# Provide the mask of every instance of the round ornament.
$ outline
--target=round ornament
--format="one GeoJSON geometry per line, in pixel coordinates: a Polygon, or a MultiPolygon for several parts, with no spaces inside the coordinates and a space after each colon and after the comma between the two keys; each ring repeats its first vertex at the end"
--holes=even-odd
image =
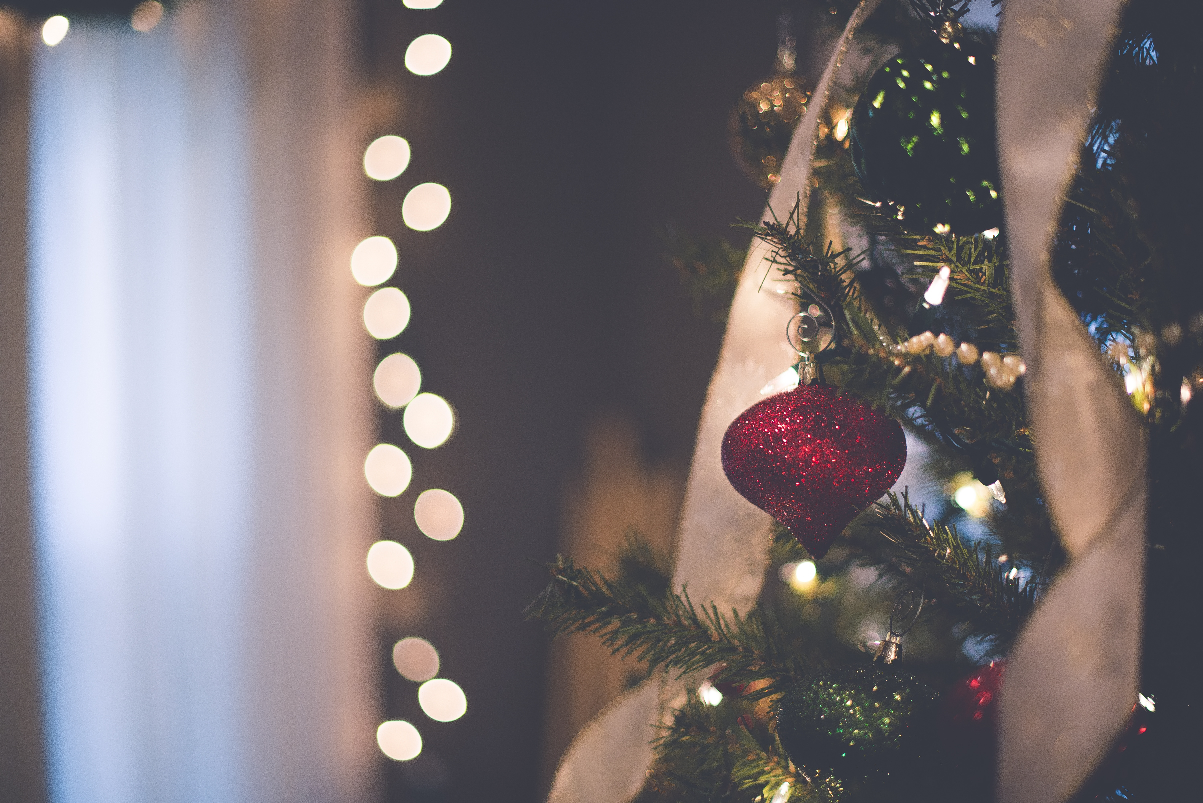
{"type": "Polygon", "coordinates": [[[844,667],[830,671],[790,689],[782,697],[776,712],[777,733],[786,752],[795,764],[814,770],[829,770],[845,778],[875,773],[889,774],[903,755],[911,757],[919,743],[925,741],[920,724],[928,720],[938,693],[933,686],[914,675],[875,664],[870,666],[844,667]]]}
{"type": "Polygon", "coordinates": [[[721,446],[721,462],[728,479],[740,494],[785,526],[814,557],[821,558],[845,526],[890,488],[901,472],[906,460],[906,443],[900,424],[854,397],[839,394],[834,387],[816,382],[766,398],[745,411],[728,427],[721,446]]]}
{"type": "Polygon", "coordinates": [[[733,111],[730,120],[731,146],[736,162],[745,173],[762,188],[769,189],[779,181],[783,161],[795,127],[805,112],[810,95],[799,78],[791,73],[782,73],[747,89],[733,111]]]}
{"type": "Polygon", "coordinates": [[[865,191],[876,201],[896,205],[898,218],[908,230],[918,233],[949,230],[966,236],[999,226],[1002,220],[994,122],[994,63],[989,50],[968,40],[949,44],[933,37],[929,43],[891,59],[872,78],[851,115],[851,153],[854,167],[865,191]]]}

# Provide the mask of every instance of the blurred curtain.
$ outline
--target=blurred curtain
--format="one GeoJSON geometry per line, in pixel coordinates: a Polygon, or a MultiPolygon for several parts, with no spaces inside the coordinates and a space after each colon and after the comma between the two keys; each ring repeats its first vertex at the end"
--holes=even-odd
{"type": "Polygon", "coordinates": [[[60,46],[35,48],[32,71],[29,233],[30,384],[34,528],[39,559],[45,723],[50,798],[58,803],[358,801],[368,796],[376,753],[369,586],[362,562],[376,522],[361,463],[370,443],[369,348],[360,318],[362,292],[349,277],[348,258],[361,230],[355,123],[350,106],[354,4],[339,0],[198,0],[183,5],[148,35],[114,23],[75,22],[60,46]]]}

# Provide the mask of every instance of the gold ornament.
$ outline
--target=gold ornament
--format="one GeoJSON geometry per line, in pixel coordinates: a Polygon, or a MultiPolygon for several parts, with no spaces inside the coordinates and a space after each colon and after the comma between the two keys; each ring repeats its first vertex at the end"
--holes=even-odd
{"type": "Polygon", "coordinates": [[[791,73],[782,73],[749,88],[744,94],[731,115],[731,146],[737,165],[762,188],[769,189],[778,182],[783,160],[795,127],[805,113],[811,93],[803,86],[801,79],[791,73]]]}

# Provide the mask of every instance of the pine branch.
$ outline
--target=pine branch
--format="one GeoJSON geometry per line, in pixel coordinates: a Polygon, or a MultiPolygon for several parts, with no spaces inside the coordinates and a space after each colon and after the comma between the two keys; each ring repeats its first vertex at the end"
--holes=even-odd
{"type": "Polygon", "coordinates": [[[793,674],[793,659],[780,651],[787,642],[773,618],[756,609],[743,617],[733,610],[728,618],[713,605],[697,608],[685,592],[654,595],[645,586],[612,580],[593,570],[578,567],[561,556],[549,567],[553,580],[526,610],[527,618],[545,621],[554,633],[594,633],[614,654],[644,662],[650,671],[665,669],[680,675],[721,664],[720,680],[744,682],[767,675],[778,676],[793,674]]]}
{"type": "Polygon", "coordinates": [[[952,526],[927,523],[921,512],[911,504],[905,491],[901,496],[890,492],[887,502],[876,505],[881,534],[899,549],[901,563],[919,576],[928,590],[967,621],[976,633],[994,635],[1003,649],[1015,638],[1034,605],[1039,583],[1020,581],[999,564],[989,544],[980,549],[966,543],[952,526]]]}

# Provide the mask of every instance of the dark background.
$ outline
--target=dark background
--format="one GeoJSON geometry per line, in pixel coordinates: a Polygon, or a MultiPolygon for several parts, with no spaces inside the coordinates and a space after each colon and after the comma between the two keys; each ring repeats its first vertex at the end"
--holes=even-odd
{"type": "MultiPolygon", "coordinates": [[[[728,150],[728,114],[745,88],[773,72],[779,2],[564,2],[449,0],[433,11],[406,10],[398,0],[367,0],[363,18],[364,71],[374,107],[386,107],[369,139],[389,132],[409,139],[414,157],[401,178],[371,188],[375,231],[395,238],[402,260],[393,283],[407,292],[415,311],[409,329],[379,352],[409,352],[423,369],[423,389],[445,396],[457,410],[457,431],[445,446],[429,452],[411,447],[416,482],[403,496],[383,503],[384,536],[409,545],[417,563],[415,581],[406,590],[380,593],[379,663],[384,715],[417,723],[426,742],[422,758],[403,764],[381,759],[386,800],[532,801],[546,794],[538,774],[547,642],[539,627],[522,619],[522,610],[544,583],[540,564],[556,553],[565,480],[579,467],[584,426],[601,412],[615,412],[635,422],[650,460],[686,466],[722,327],[695,314],[656,232],[667,225],[745,245],[748,236],[730,224],[759,216],[766,195],[737,170],[728,150]],[[429,638],[441,652],[443,674],[464,686],[469,713],[454,723],[433,723],[418,710],[415,685],[397,675],[388,657],[393,641],[409,634],[429,638]],[[412,498],[424,487],[446,487],[462,499],[468,521],[458,540],[440,544],[420,536],[412,521],[412,498]],[[452,192],[452,215],[441,228],[425,233],[405,229],[399,210],[406,190],[423,181],[438,181],[452,192]],[[404,49],[415,36],[434,32],[454,46],[450,65],[434,77],[415,77],[403,68],[404,49]]],[[[382,439],[405,445],[399,412],[381,414],[382,439]]]]}

